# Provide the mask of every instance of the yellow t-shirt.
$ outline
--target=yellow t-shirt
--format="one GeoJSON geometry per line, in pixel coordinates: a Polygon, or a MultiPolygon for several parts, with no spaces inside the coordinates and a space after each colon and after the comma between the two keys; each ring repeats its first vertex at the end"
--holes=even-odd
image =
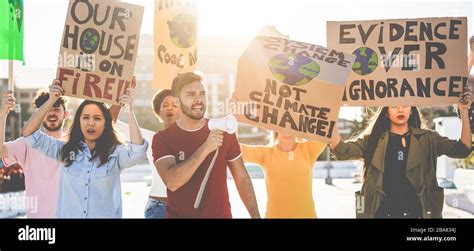
{"type": "Polygon", "coordinates": [[[252,146],[240,144],[244,161],[254,163],[260,165],[264,172],[268,197],[266,213],[266,218],[316,218],[315,208],[312,193],[313,167],[318,157],[327,144],[311,141],[299,143],[293,152],[284,152],[278,149],[277,146],[252,146]]]}

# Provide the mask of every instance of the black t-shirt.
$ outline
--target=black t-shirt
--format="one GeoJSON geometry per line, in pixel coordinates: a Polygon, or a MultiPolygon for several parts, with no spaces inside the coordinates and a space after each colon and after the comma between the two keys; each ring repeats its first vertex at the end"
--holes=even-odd
{"type": "Polygon", "coordinates": [[[401,135],[390,133],[385,156],[385,164],[383,182],[383,186],[382,188],[385,194],[385,197],[376,213],[376,217],[405,218],[417,218],[421,217],[421,205],[415,190],[406,175],[407,160],[410,144],[410,132],[405,133],[407,134],[401,135]],[[406,146],[403,147],[402,138],[405,138],[406,146]]]}

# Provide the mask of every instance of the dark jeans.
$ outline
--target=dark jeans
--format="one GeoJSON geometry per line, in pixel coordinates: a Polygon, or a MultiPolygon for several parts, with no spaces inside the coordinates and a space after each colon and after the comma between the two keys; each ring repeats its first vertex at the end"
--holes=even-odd
{"type": "Polygon", "coordinates": [[[162,219],[166,217],[166,210],[167,206],[166,202],[161,201],[153,199],[154,198],[149,198],[149,199],[146,206],[144,215],[146,219],[162,219]]]}

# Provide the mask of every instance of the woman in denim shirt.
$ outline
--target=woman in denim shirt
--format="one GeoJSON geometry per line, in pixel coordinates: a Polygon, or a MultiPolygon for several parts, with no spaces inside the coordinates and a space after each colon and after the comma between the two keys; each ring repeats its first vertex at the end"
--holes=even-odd
{"type": "Polygon", "coordinates": [[[44,154],[61,162],[61,174],[57,213],[57,217],[62,218],[121,218],[122,212],[120,172],[145,160],[148,143],[143,139],[132,107],[133,99],[131,95],[132,90],[128,89],[119,102],[122,106],[127,105],[129,109],[128,116],[130,128],[130,136],[131,144],[126,146],[121,141],[118,134],[112,124],[111,114],[103,103],[85,100],[78,108],[66,142],[49,137],[38,130],[49,109],[64,92],[59,83],[56,79],[49,88],[50,92],[50,99],[34,113],[23,129],[23,134],[32,147],[39,150],[44,154]]]}

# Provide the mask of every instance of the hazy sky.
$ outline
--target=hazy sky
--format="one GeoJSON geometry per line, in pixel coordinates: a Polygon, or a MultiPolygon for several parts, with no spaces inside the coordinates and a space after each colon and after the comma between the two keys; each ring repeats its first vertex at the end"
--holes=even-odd
{"type": "MultiPolygon", "coordinates": [[[[290,0],[286,1],[270,0],[240,0],[236,1],[224,0],[202,0],[200,4],[200,16],[199,31],[200,35],[240,36],[245,39],[251,39],[260,30],[263,25],[275,25],[280,31],[294,39],[321,45],[326,45],[326,21],[333,20],[356,20],[394,18],[434,17],[451,16],[467,16],[469,20],[469,34],[473,34],[472,16],[474,11],[473,1],[455,2],[447,1],[434,3],[427,1],[412,3],[401,0],[385,2],[381,1],[365,2],[331,0],[327,1],[290,0]]],[[[55,67],[67,9],[68,0],[25,0],[25,51],[27,67],[55,67]]],[[[134,3],[146,7],[141,30],[143,34],[153,34],[153,18],[154,0],[128,0],[123,2],[134,3]]]]}
{"type": "MultiPolygon", "coordinates": [[[[250,41],[264,25],[275,25],[282,33],[290,35],[291,39],[308,42],[326,46],[326,21],[401,18],[464,16],[468,16],[468,34],[473,36],[474,30],[472,20],[474,9],[473,1],[420,1],[413,3],[404,0],[390,1],[342,1],[334,0],[326,1],[290,0],[285,1],[275,0],[203,0],[200,1],[199,26],[200,35],[215,35],[237,37],[250,41]]],[[[51,68],[51,77],[45,76],[46,86],[54,75],[59,51],[59,46],[63,30],[68,2],[67,0],[24,0],[25,14],[25,44],[26,66],[17,65],[14,67],[41,68],[51,68]]],[[[127,0],[123,2],[134,3],[146,7],[141,30],[142,34],[153,34],[153,24],[154,0],[127,0]]],[[[7,73],[6,62],[0,60],[0,77],[6,77],[7,73]]]]}

